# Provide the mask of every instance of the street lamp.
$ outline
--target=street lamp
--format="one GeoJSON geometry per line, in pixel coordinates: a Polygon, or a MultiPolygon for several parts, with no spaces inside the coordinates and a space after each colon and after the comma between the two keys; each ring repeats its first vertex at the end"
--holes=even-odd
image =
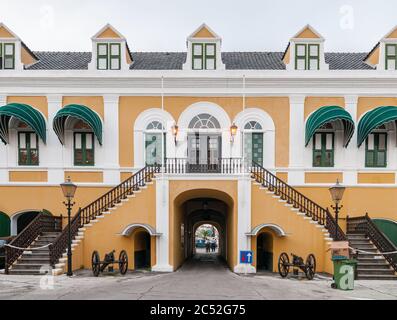
{"type": "Polygon", "coordinates": [[[238,128],[236,124],[234,122],[230,128],[231,137],[231,141],[234,142],[234,137],[236,136],[238,128]]]}
{"type": "Polygon", "coordinates": [[[332,187],[329,189],[331,196],[332,199],[335,204],[335,206],[330,205],[333,210],[334,208],[335,213],[336,227],[335,236],[335,240],[338,241],[338,218],[339,212],[343,207],[340,203],[343,197],[346,188],[339,183],[339,180],[337,180],[336,184],[332,187]]]}
{"type": "Polygon", "coordinates": [[[76,185],[72,183],[70,177],[68,177],[65,182],[60,185],[62,190],[63,194],[67,201],[63,202],[67,208],[68,214],[68,250],[67,254],[68,262],[67,272],[67,276],[71,276],[73,275],[72,268],[72,258],[71,245],[72,241],[71,236],[71,210],[74,204],[75,204],[72,200],[75,194],[77,187],[76,185]]]}
{"type": "Polygon", "coordinates": [[[172,128],[172,133],[174,137],[175,146],[177,143],[177,136],[179,132],[179,128],[177,124],[176,123],[172,126],[171,130],[172,128]]]}

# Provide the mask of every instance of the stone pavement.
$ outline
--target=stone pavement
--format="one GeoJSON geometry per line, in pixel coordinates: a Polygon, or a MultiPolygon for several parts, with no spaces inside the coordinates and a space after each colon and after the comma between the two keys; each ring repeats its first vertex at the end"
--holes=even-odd
{"type": "Polygon", "coordinates": [[[54,277],[14,276],[0,275],[0,299],[61,299],[76,299],[80,300],[93,299],[165,300],[163,299],[216,300],[252,299],[259,300],[267,299],[288,300],[292,299],[307,300],[325,300],[342,299],[353,300],[376,299],[390,299],[397,300],[397,281],[355,281],[355,291],[345,291],[335,290],[330,288],[332,280],[324,277],[317,277],[312,281],[307,281],[304,277],[283,279],[276,274],[237,275],[233,273],[213,255],[199,254],[193,259],[187,262],[181,269],[174,273],[166,274],[143,272],[131,272],[124,277],[117,275],[103,275],[98,278],[93,277],[91,271],[87,270],[78,271],[72,279],[65,276],[54,277]]]}

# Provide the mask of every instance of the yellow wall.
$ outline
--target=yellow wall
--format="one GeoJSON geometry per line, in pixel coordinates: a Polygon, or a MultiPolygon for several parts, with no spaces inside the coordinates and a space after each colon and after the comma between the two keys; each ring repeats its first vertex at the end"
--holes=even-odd
{"type": "Polygon", "coordinates": [[[29,105],[38,110],[43,114],[45,118],[48,118],[48,107],[47,98],[44,96],[8,96],[7,99],[7,104],[12,103],[18,103],[25,104],[29,105]]]}
{"type": "Polygon", "coordinates": [[[9,171],[9,180],[12,182],[47,182],[48,178],[47,171],[9,171]]]}
{"type": "Polygon", "coordinates": [[[114,31],[109,27],[110,28],[106,28],[101,34],[96,37],[98,38],[113,38],[120,39],[120,36],[114,31]]]}
{"type": "MultiPolygon", "coordinates": [[[[134,243],[136,239],[133,235],[141,229],[136,229],[129,237],[121,236],[120,233],[129,225],[137,223],[144,224],[148,224],[154,228],[156,225],[156,193],[155,184],[149,186],[140,193],[137,193],[135,198],[131,198],[120,207],[113,211],[110,215],[106,215],[91,227],[87,227],[82,244],[83,248],[84,262],[85,268],[90,268],[91,264],[91,255],[94,250],[98,250],[102,259],[105,253],[116,250],[116,259],[121,250],[126,250],[129,257],[129,269],[134,269],[134,252],[136,248],[134,243]]],[[[151,241],[152,267],[156,262],[152,255],[156,252],[155,241],[151,241]]]]}
{"type": "Polygon", "coordinates": [[[379,62],[380,53],[380,49],[379,44],[377,47],[371,54],[367,59],[366,62],[372,65],[377,65],[379,62]]]}
{"type": "Polygon", "coordinates": [[[335,183],[338,179],[341,184],[343,181],[343,173],[339,172],[332,173],[322,172],[312,172],[310,173],[305,173],[305,183],[335,183]]]}
{"type": "Polygon", "coordinates": [[[291,43],[288,48],[286,53],[285,54],[283,61],[285,64],[289,64],[290,63],[291,49],[291,43]]]}
{"type": "Polygon", "coordinates": [[[1,27],[0,30],[0,38],[11,38],[15,39],[15,37],[8,31],[3,27],[1,27]]]}
{"type": "Polygon", "coordinates": [[[298,38],[305,39],[308,38],[319,38],[318,35],[317,35],[308,27],[305,29],[295,37],[298,38]]]}
{"type": "Polygon", "coordinates": [[[393,98],[371,97],[361,97],[358,99],[357,112],[357,120],[359,120],[363,114],[377,107],[382,106],[397,106],[397,98],[393,98]]]}
{"type": "Polygon", "coordinates": [[[394,184],[395,182],[395,174],[393,173],[358,173],[358,183],[361,184],[394,184]]]}
{"type": "Polygon", "coordinates": [[[181,223],[183,223],[183,218],[184,214],[182,204],[188,200],[196,198],[202,198],[204,197],[217,199],[223,201],[228,204],[229,208],[226,225],[227,225],[227,254],[226,258],[228,264],[231,269],[237,264],[237,255],[236,253],[237,239],[236,235],[237,231],[237,181],[198,181],[172,180],[169,187],[170,193],[169,197],[170,203],[170,251],[169,253],[170,263],[175,270],[183,264],[184,260],[184,251],[181,244],[181,223]]]}
{"type": "MultiPolygon", "coordinates": [[[[292,211],[282,203],[273,198],[272,194],[268,194],[257,186],[253,185],[252,190],[252,210],[251,221],[252,229],[262,224],[269,223],[275,224],[279,226],[287,233],[287,237],[278,237],[273,233],[273,271],[277,271],[277,261],[279,256],[282,252],[293,253],[306,258],[308,254],[313,253],[317,260],[317,267],[318,271],[325,271],[330,273],[333,271],[326,269],[327,265],[325,261],[327,246],[323,233],[320,228],[315,227],[315,225],[310,223],[301,216],[298,216],[297,213],[292,211]]],[[[256,252],[256,236],[251,241],[252,247],[256,252]]]]}
{"type": "Polygon", "coordinates": [[[197,33],[193,35],[193,38],[214,38],[213,34],[205,27],[204,27],[200,29],[197,33]]]}
{"type": "Polygon", "coordinates": [[[79,183],[77,182],[80,182],[103,183],[103,172],[92,172],[72,171],[65,171],[64,175],[66,180],[69,176],[72,181],[79,183]]]}
{"type": "Polygon", "coordinates": [[[38,61],[34,58],[32,56],[22,45],[21,50],[21,60],[24,65],[30,65],[38,61]]]}
{"type": "Polygon", "coordinates": [[[83,105],[93,110],[98,113],[102,120],[106,120],[104,118],[104,104],[103,97],[97,96],[65,96],[64,95],[62,104],[65,106],[71,104],[76,104],[83,105]]]}
{"type": "Polygon", "coordinates": [[[305,121],[311,113],[324,106],[339,106],[344,108],[345,106],[345,101],[343,97],[306,97],[305,102],[305,106],[304,110],[305,116],[305,121]]]}
{"type": "MultiPolygon", "coordinates": [[[[61,190],[59,186],[37,186],[33,187],[25,186],[0,186],[0,210],[10,216],[18,212],[33,209],[38,210],[47,209],[55,215],[66,214],[65,206],[63,204],[64,198],[61,190]]],[[[100,196],[108,191],[109,187],[99,187],[93,188],[80,186],[77,190],[74,200],[76,203],[73,212],[77,212],[78,207],[84,207],[100,196]]]]}
{"type": "Polygon", "coordinates": [[[385,38],[389,39],[393,39],[397,38],[397,28],[395,29],[385,38]]]}

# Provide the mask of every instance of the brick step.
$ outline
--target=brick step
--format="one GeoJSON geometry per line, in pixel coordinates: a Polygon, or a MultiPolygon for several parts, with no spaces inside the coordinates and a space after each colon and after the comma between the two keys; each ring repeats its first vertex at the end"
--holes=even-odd
{"type": "Polygon", "coordinates": [[[379,270],[391,270],[389,265],[386,263],[381,263],[383,264],[377,263],[362,263],[358,262],[357,267],[358,269],[363,270],[370,270],[374,269],[379,270]]]}
{"type": "Polygon", "coordinates": [[[23,258],[39,258],[37,259],[45,258],[49,258],[49,252],[45,253],[38,253],[35,251],[33,251],[33,254],[24,254],[20,257],[23,258]]]}
{"type": "Polygon", "coordinates": [[[370,258],[359,258],[361,257],[357,258],[358,264],[373,264],[380,265],[384,264],[388,265],[388,264],[384,258],[380,259],[370,258]]]}
{"type": "Polygon", "coordinates": [[[45,272],[43,273],[37,270],[27,269],[13,269],[15,268],[9,270],[9,272],[10,275],[39,275],[41,276],[45,274],[48,274],[48,272],[45,272]]]}
{"type": "Polygon", "coordinates": [[[349,233],[348,231],[347,236],[347,238],[350,239],[368,239],[366,235],[367,234],[361,234],[349,233]]]}
{"type": "Polygon", "coordinates": [[[45,241],[52,242],[57,239],[57,236],[40,236],[38,239],[38,241],[45,241]]]}
{"type": "Polygon", "coordinates": [[[397,280],[397,276],[393,275],[358,275],[358,280],[397,280]]]}
{"type": "Polygon", "coordinates": [[[27,257],[21,256],[23,257],[19,259],[17,263],[26,264],[49,264],[50,262],[50,258],[49,256],[45,257],[27,257]]]}
{"type": "Polygon", "coordinates": [[[52,242],[53,244],[53,241],[47,242],[49,241],[37,241],[33,243],[29,246],[32,247],[39,247],[51,244],[52,242]]]}
{"type": "Polygon", "coordinates": [[[43,232],[42,231],[41,236],[51,236],[51,237],[55,236],[55,237],[59,236],[60,232],[43,232]]]}
{"type": "Polygon", "coordinates": [[[366,259],[383,260],[383,261],[385,260],[383,256],[380,254],[376,252],[372,253],[359,253],[357,258],[358,260],[362,259],[366,259]]]}
{"type": "Polygon", "coordinates": [[[377,248],[375,246],[371,245],[357,245],[355,246],[351,246],[355,249],[361,250],[369,252],[374,252],[374,253],[378,252],[377,248]]]}
{"type": "Polygon", "coordinates": [[[394,270],[388,269],[378,269],[380,268],[374,269],[365,269],[358,267],[357,270],[359,276],[366,275],[394,275],[394,270]]]}
{"type": "Polygon", "coordinates": [[[51,267],[50,266],[49,264],[41,264],[25,263],[21,263],[17,262],[19,263],[14,264],[12,268],[12,270],[35,270],[39,271],[41,268],[46,267],[47,269],[51,267]]]}
{"type": "Polygon", "coordinates": [[[355,247],[357,245],[371,245],[371,242],[369,240],[365,239],[361,240],[360,238],[360,240],[356,239],[351,239],[353,240],[349,240],[350,245],[353,247],[355,247]]]}

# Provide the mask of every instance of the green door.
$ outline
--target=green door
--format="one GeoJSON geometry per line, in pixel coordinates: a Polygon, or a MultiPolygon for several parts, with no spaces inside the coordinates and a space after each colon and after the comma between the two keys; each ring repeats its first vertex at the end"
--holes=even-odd
{"type": "Polygon", "coordinates": [[[397,223],[390,220],[380,219],[373,219],[374,223],[376,224],[380,231],[382,231],[396,247],[397,245],[397,223]]]}
{"type": "Polygon", "coordinates": [[[6,237],[10,236],[10,218],[5,213],[1,212],[0,213],[0,237],[6,237]]]}

